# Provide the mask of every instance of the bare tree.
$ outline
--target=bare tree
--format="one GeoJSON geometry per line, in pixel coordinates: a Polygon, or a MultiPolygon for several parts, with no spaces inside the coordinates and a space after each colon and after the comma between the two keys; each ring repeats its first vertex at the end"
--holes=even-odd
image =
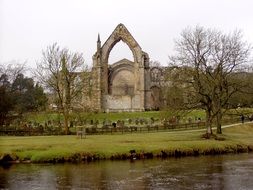
{"type": "Polygon", "coordinates": [[[4,74],[8,76],[8,80],[11,82],[13,82],[19,74],[23,74],[27,71],[26,62],[21,63],[16,61],[11,61],[9,62],[4,64],[0,64],[0,75],[3,75],[4,74]]]}
{"type": "Polygon", "coordinates": [[[156,67],[160,68],[161,67],[161,63],[158,61],[154,60],[150,60],[149,65],[151,67],[156,67]]]}
{"type": "Polygon", "coordinates": [[[216,119],[217,127],[217,133],[221,133],[221,121],[224,111],[227,111],[229,100],[236,92],[247,84],[245,83],[237,77],[244,68],[244,66],[249,60],[251,48],[247,43],[242,41],[242,37],[241,32],[236,31],[229,35],[223,34],[216,30],[206,29],[198,26],[194,29],[188,28],[183,31],[180,39],[176,41],[176,55],[170,57],[170,65],[173,69],[174,75],[182,77],[176,77],[176,81],[184,90],[186,99],[185,103],[186,107],[195,108],[203,108],[206,113],[206,125],[208,137],[212,133],[211,126],[214,120],[216,119]]]}
{"type": "Polygon", "coordinates": [[[82,81],[84,72],[86,68],[82,54],[70,52],[67,48],[62,49],[55,43],[47,48],[43,53],[42,60],[37,63],[37,68],[35,73],[39,81],[42,83],[56,95],[57,99],[57,103],[59,110],[63,115],[64,119],[64,123],[65,133],[68,134],[69,132],[69,120],[71,108],[73,101],[77,96],[81,94],[83,89],[83,85],[82,81]]]}

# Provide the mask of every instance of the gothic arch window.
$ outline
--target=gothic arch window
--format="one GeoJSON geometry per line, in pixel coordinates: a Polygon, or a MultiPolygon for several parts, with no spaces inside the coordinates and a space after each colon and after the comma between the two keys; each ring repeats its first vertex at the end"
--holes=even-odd
{"type": "Polygon", "coordinates": [[[128,46],[127,44],[122,41],[119,41],[112,49],[109,55],[108,60],[108,64],[110,65],[116,62],[121,60],[121,59],[125,58],[131,61],[134,61],[134,56],[132,52],[128,46]]]}
{"type": "Polygon", "coordinates": [[[108,63],[108,59],[111,51],[118,42],[122,40],[125,44],[126,43],[130,50],[132,51],[134,59],[134,62],[138,62],[141,63],[141,60],[142,52],[141,48],[133,37],[123,24],[119,24],[110,36],[102,47],[102,60],[104,63],[108,63]]]}

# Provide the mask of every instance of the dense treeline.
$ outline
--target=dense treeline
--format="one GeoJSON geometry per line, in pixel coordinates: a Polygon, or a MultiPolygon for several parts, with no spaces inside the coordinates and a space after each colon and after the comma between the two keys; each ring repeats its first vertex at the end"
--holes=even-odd
{"type": "Polygon", "coordinates": [[[10,113],[17,115],[21,115],[26,112],[35,111],[40,111],[45,109],[47,102],[47,98],[42,87],[37,83],[32,78],[24,76],[24,66],[19,66],[21,65],[16,66],[8,65],[5,69],[5,67],[1,65],[0,82],[0,125],[3,125],[8,115],[12,115],[10,113]]]}

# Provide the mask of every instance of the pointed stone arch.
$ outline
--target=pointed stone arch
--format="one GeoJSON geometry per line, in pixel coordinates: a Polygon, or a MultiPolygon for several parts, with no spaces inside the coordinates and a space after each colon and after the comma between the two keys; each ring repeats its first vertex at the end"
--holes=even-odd
{"type": "Polygon", "coordinates": [[[109,54],[108,61],[108,67],[109,67],[113,64],[123,59],[126,59],[132,62],[134,62],[134,57],[133,52],[132,52],[127,44],[121,40],[117,43],[115,45],[112,49],[109,54]]]}
{"type": "Polygon", "coordinates": [[[96,109],[100,111],[104,111],[110,109],[115,109],[109,104],[114,104],[114,99],[117,103],[116,110],[137,110],[141,111],[145,110],[149,106],[147,102],[147,98],[150,92],[150,88],[149,83],[150,79],[149,58],[148,54],[144,52],[136,41],[131,34],[123,24],[119,24],[101,47],[100,37],[98,35],[97,47],[97,51],[93,57],[93,68],[92,72],[93,78],[93,104],[96,109]],[[126,71],[127,69],[133,73],[134,81],[133,89],[133,93],[131,93],[131,107],[123,102],[128,99],[127,95],[124,97],[122,97],[122,102],[115,97],[110,93],[110,84],[111,80],[110,76],[117,76],[116,73],[125,69],[126,71]],[[134,60],[132,68],[126,66],[126,64],[122,62],[121,63],[117,63],[117,67],[112,68],[108,66],[108,61],[111,51],[116,44],[121,40],[126,43],[130,50],[132,51],[134,60]],[[118,107],[117,106],[122,103],[122,108],[118,107]]]}
{"type": "Polygon", "coordinates": [[[141,48],[137,42],[133,37],[131,34],[123,24],[119,24],[112,33],[109,37],[104,44],[101,49],[102,57],[102,61],[104,64],[108,63],[108,59],[111,51],[116,44],[120,41],[122,40],[125,44],[126,43],[129,48],[132,52],[134,57],[134,62],[137,63],[141,63],[142,56],[142,52],[141,48]]]}

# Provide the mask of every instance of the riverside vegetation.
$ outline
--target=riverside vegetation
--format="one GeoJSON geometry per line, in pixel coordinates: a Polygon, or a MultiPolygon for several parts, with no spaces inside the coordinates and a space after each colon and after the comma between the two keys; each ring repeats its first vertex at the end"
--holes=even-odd
{"type": "Polygon", "coordinates": [[[1,162],[32,162],[36,163],[45,162],[55,163],[62,162],[78,162],[107,159],[140,159],[158,157],[172,157],[206,155],[233,153],[248,152],[253,150],[253,123],[247,123],[223,129],[223,134],[210,139],[206,139],[202,138],[203,131],[199,130],[168,132],[163,132],[139,134],[111,135],[100,135],[88,136],[84,139],[80,139],[75,136],[42,136],[24,137],[4,136],[0,137],[0,154],[1,162]]]}

